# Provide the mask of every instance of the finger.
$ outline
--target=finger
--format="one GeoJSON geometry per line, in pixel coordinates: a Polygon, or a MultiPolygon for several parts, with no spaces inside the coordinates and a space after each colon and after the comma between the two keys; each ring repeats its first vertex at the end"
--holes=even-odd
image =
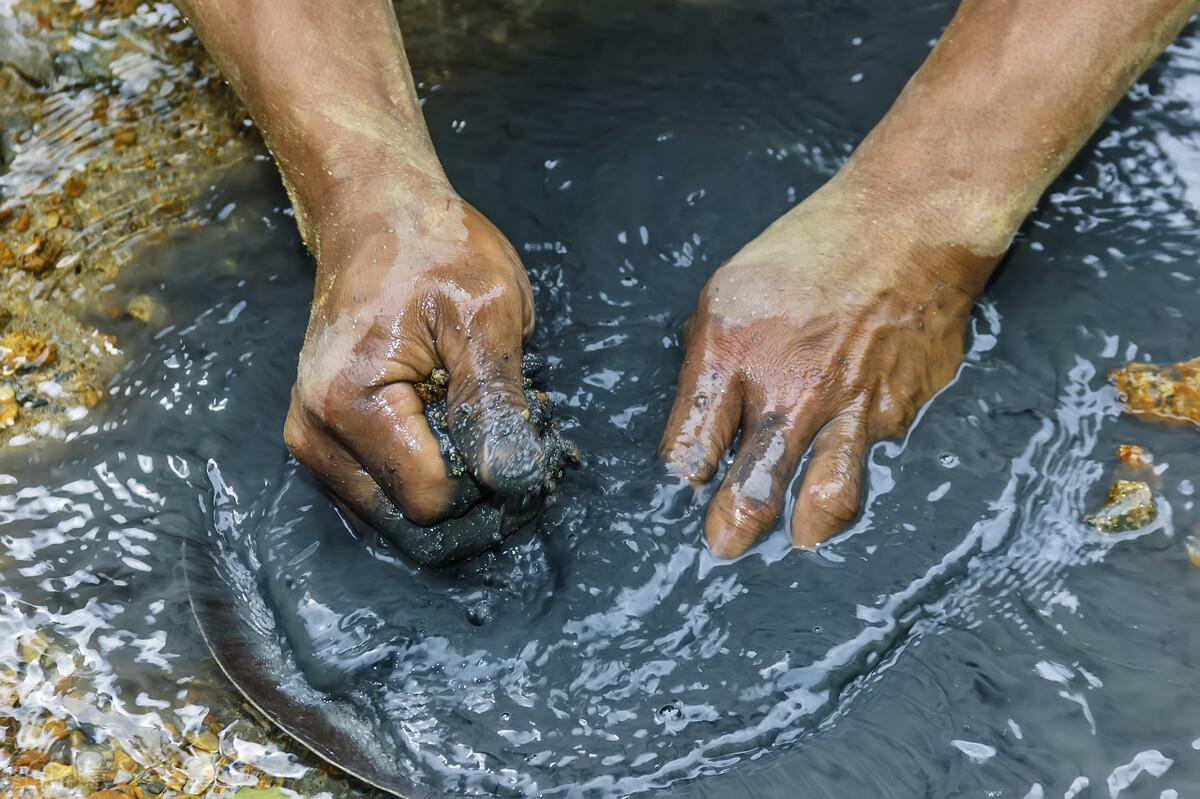
{"type": "Polygon", "coordinates": [[[819,423],[811,421],[816,414],[800,412],[773,412],[761,416],[746,426],[734,463],[709,507],[705,524],[706,538],[711,551],[719,557],[736,557],[753,545],[775,522],[783,505],[787,488],[812,435],[819,423]]]}
{"type": "Polygon", "coordinates": [[[439,354],[450,374],[447,397],[447,413],[451,438],[470,466],[477,481],[498,494],[515,498],[542,492],[548,469],[546,454],[538,429],[531,419],[522,372],[521,326],[504,317],[499,309],[485,309],[472,317],[462,334],[439,341],[439,354]]]}
{"type": "Polygon", "coordinates": [[[292,409],[285,423],[284,437],[289,450],[330,492],[337,503],[367,525],[384,532],[404,519],[403,515],[375,481],[346,449],[328,434],[303,420],[303,413],[292,409]]]}
{"type": "Polygon", "coordinates": [[[659,454],[672,470],[690,480],[701,483],[709,481],[715,473],[721,458],[731,444],[736,433],[743,405],[740,381],[718,363],[714,349],[701,341],[692,341],[680,373],[675,399],[660,443],[659,454]]]}
{"type": "Polygon", "coordinates": [[[832,420],[818,433],[813,443],[813,449],[793,511],[791,523],[793,541],[796,546],[815,546],[849,526],[859,514],[865,450],[867,445],[866,424],[860,409],[844,412],[832,420]]]}
{"type": "Polygon", "coordinates": [[[406,517],[417,524],[431,525],[455,510],[459,486],[448,475],[440,447],[424,416],[424,406],[410,384],[397,381],[374,389],[342,406],[350,409],[338,418],[333,432],[344,448],[406,517]]]}

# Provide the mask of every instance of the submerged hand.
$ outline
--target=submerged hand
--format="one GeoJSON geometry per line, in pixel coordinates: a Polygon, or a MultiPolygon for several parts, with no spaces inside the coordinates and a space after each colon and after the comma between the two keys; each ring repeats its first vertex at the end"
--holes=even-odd
{"type": "Polygon", "coordinates": [[[441,180],[424,178],[374,191],[369,182],[357,185],[344,201],[334,198],[307,236],[318,260],[314,301],[285,428],[286,445],[359,517],[383,531],[401,515],[420,524],[431,524],[462,509],[471,498],[459,495],[466,482],[451,480],[413,384],[428,378],[436,367],[449,371],[448,416],[452,437],[481,484],[508,497],[540,488],[543,452],[538,435],[529,423],[521,376],[522,342],[533,331],[534,311],[529,281],[515,252],[503,235],[441,180]]]}
{"type": "Polygon", "coordinates": [[[742,434],[734,461],[708,511],[705,527],[708,544],[717,556],[732,557],[744,552],[776,521],[804,451],[813,446],[791,520],[791,534],[796,545],[815,545],[849,525],[859,511],[864,456],[871,441],[904,433],[923,404],[952,377],[962,357],[965,328],[974,297],[997,258],[980,258],[934,244],[936,232],[858,192],[846,191],[836,179],[763,232],[712,276],[688,325],[686,357],[660,451],[669,464],[695,482],[708,482],[741,426],[742,434]]]}

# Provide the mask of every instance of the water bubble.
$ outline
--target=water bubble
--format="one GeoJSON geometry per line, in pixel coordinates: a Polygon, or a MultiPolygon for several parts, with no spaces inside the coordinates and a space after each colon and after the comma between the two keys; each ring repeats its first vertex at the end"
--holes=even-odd
{"type": "Polygon", "coordinates": [[[681,719],[683,714],[681,705],[677,701],[673,701],[659,708],[656,713],[657,718],[661,721],[675,721],[681,719]]]}
{"type": "Polygon", "coordinates": [[[485,599],[475,603],[468,608],[466,612],[467,620],[474,626],[483,626],[489,623],[493,620],[493,609],[491,603],[485,599]]]}

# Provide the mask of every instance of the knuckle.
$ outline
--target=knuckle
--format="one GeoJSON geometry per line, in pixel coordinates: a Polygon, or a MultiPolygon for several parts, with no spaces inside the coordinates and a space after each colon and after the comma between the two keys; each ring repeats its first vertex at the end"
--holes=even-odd
{"type": "Polygon", "coordinates": [[[401,481],[393,474],[386,497],[381,497],[381,502],[393,503],[403,516],[410,521],[421,526],[431,526],[444,519],[450,503],[445,491],[445,487],[433,479],[401,481]]]}
{"type": "Polygon", "coordinates": [[[303,463],[307,463],[312,460],[315,447],[309,426],[299,418],[294,411],[290,411],[285,421],[283,435],[285,445],[291,454],[303,463]]]}
{"type": "Polygon", "coordinates": [[[804,490],[809,508],[830,520],[844,526],[854,520],[858,514],[858,477],[847,472],[843,474],[834,474],[806,485],[804,490]]]}
{"type": "Polygon", "coordinates": [[[725,508],[725,520],[732,527],[737,530],[752,534],[760,533],[770,527],[775,521],[778,515],[778,508],[775,503],[769,500],[762,500],[738,494],[725,508]]]}
{"type": "Polygon", "coordinates": [[[397,503],[403,516],[414,524],[426,527],[432,526],[442,519],[439,509],[426,502],[416,501],[412,502],[397,503]]]}

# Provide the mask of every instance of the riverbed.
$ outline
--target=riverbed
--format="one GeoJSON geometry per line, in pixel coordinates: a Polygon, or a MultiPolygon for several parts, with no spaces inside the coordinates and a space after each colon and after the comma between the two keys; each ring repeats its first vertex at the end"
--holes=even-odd
{"type": "MultiPolygon", "coordinates": [[[[438,67],[416,68],[431,130],[454,186],[512,239],[532,278],[540,323],[530,345],[550,363],[540,379],[584,457],[538,522],[496,553],[448,573],[416,569],[379,542],[357,536],[283,447],[280,434],[311,292],[312,266],[298,239],[286,198],[268,162],[247,157],[195,195],[183,224],[139,248],[104,294],[149,303],[160,317],[119,320],[122,356],[99,401],[50,436],[26,435],[0,452],[0,623],[7,629],[0,664],[20,688],[19,714],[46,713],[148,760],[168,721],[191,753],[214,705],[241,701],[218,675],[190,614],[181,549],[219,552],[226,592],[278,658],[278,684],[348,715],[369,749],[430,795],[827,797],[996,796],[1188,796],[1200,790],[1200,638],[1194,633],[1200,578],[1183,543],[1197,529],[1198,431],[1145,424],[1123,414],[1104,373],[1130,361],[1174,362],[1198,354],[1200,182],[1200,43],[1191,27],[1138,84],[1040,204],[975,308],[965,364],[905,438],[872,449],[863,515],[848,532],[813,550],[793,550],[782,524],[744,558],[723,563],[703,549],[701,516],[712,489],[695,491],[669,478],[653,456],[681,360],[680,329],[711,271],[772,220],[831,176],[927,54],[954,4],[760,2],[544,3],[502,27],[491,17],[441,44],[438,67]],[[1157,521],[1137,531],[1104,536],[1082,521],[1102,500],[1125,442],[1152,452],[1157,521]],[[23,647],[40,635],[62,655],[30,657],[23,647]],[[208,698],[189,693],[200,677],[208,698]],[[74,674],[87,691],[62,685],[74,674]]],[[[314,763],[235,745],[240,733],[217,723],[218,758],[292,779],[314,763]]],[[[202,791],[235,790],[214,775],[202,791]]]]}

